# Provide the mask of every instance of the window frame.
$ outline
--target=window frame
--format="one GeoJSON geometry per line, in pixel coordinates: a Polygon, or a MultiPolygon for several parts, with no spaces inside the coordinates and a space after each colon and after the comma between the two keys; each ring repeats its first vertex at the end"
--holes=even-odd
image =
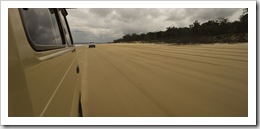
{"type": "MultiPolygon", "coordinates": [[[[67,43],[66,44],[65,37],[63,30],[62,24],[60,20],[59,15],[58,9],[54,9],[55,13],[55,16],[58,27],[60,33],[60,37],[62,42],[62,44],[58,45],[46,45],[36,44],[32,39],[30,33],[29,35],[29,31],[26,27],[25,24],[26,20],[25,20],[23,15],[24,15],[22,11],[23,11],[23,8],[19,8],[19,13],[20,13],[23,26],[27,39],[29,43],[34,50],[39,52],[42,51],[46,51],[56,49],[65,48],[67,43]]],[[[34,8],[33,8],[31,9],[36,9],[34,8]]],[[[44,9],[49,9],[47,8],[46,8],[44,9]]]]}
{"type": "Polygon", "coordinates": [[[61,24],[64,37],[64,40],[69,47],[71,47],[75,44],[74,43],[71,32],[68,22],[66,17],[68,14],[66,10],[67,9],[61,8],[59,8],[58,11],[58,13],[60,21],[61,24]],[[64,29],[65,27],[68,31],[69,36],[71,44],[70,44],[66,41],[68,40],[65,31],[64,33],[64,29]],[[61,21],[64,20],[63,22],[61,21]],[[64,21],[64,25],[63,23],[64,21]]]}

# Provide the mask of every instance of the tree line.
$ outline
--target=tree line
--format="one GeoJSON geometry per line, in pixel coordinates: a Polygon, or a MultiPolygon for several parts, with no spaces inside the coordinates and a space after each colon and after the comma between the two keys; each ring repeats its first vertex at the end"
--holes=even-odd
{"type": "Polygon", "coordinates": [[[215,20],[210,20],[206,22],[202,23],[201,23],[197,20],[192,23],[189,27],[179,27],[179,28],[174,26],[166,28],[166,31],[161,31],[144,33],[140,34],[133,33],[124,35],[122,38],[114,40],[114,43],[125,42],[140,42],[163,43],[161,42],[170,43],[185,44],[192,43],[190,44],[197,43],[215,43],[217,42],[222,43],[243,42],[247,42],[248,38],[248,9],[243,9],[243,12],[238,21],[235,21],[231,22],[226,18],[221,17],[215,20]]]}

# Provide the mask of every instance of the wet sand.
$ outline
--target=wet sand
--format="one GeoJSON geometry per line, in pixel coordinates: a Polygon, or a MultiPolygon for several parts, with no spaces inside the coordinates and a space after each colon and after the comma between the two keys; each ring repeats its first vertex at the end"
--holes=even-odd
{"type": "Polygon", "coordinates": [[[83,112],[84,116],[120,116],[124,117],[133,116],[150,116],[154,117],[158,116],[183,117],[198,117],[205,116],[207,117],[228,116],[232,117],[237,116],[242,116],[246,117],[248,113],[248,43],[241,43],[239,44],[225,44],[203,45],[187,45],[183,46],[146,44],[97,44],[95,48],[88,48],[88,46],[81,46],[77,48],[82,79],[82,98],[83,112]]]}

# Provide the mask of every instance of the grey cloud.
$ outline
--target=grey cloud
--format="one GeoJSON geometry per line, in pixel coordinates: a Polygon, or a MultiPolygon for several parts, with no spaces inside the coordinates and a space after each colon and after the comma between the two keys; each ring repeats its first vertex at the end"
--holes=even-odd
{"type": "Polygon", "coordinates": [[[89,13],[89,10],[88,12],[89,9],[67,9],[68,13],[69,12],[68,16],[70,17],[77,18],[84,18],[88,17],[89,13]]]}
{"type": "Polygon", "coordinates": [[[185,20],[186,16],[187,18],[186,11],[185,9],[172,9],[174,10],[171,9],[164,11],[168,13],[168,18],[165,20],[174,21],[178,21],[185,20]]]}
{"type": "Polygon", "coordinates": [[[120,8],[92,8],[90,9],[74,9],[68,10],[69,14],[68,19],[75,41],[82,42],[93,40],[97,42],[103,42],[107,41],[110,42],[114,40],[120,38],[125,34],[134,33],[144,33],[156,31],[163,31],[167,29],[165,28],[171,26],[182,27],[187,27],[191,24],[196,20],[203,22],[220,17],[230,18],[230,20],[237,20],[242,13],[241,9],[230,9],[198,8],[188,8],[190,9],[182,8],[120,8]]]}
{"type": "Polygon", "coordinates": [[[91,41],[95,39],[95,37],[94,36],[90,37],[92,36],[89,36],[88,32],[82,31],[72,31],[72,36],[75,43],[79,43],[91,41]]]}
{"type": "MultiPolygon", "coordinates": [[[[215,19],[220,17],[224,17],[228,18],[232,16],[235,12],[239,10],[240,9],[232,9],[220,8],[217,8],[213,9],[201,9],[191,10],[187,10],[188,13],[192,13],[196,15],[193,15],[192,19],[193,17],[193,19],[198,18],[201,20],[205,21],[206,20],[215,19]]],[[[231,20],[233,20],[232,18],[231,20]]]]}
{"type": "Polygon", "coordinates": [[[114,10],[110,8],[92,8],[88,10],[90,11],[89,12],[97,15],[98,16],[104,17],[110,14],[112,14],[110,13],[114,10]]]}
{"type": "MultiPolygon", "coordinates": [[[[167,20],[174,21],[179,21],[186,20],[190,22],[192,22],[196,20],[202,21],[202,22],[210,20],[214,20],[220,17],[230,18],[231,17],[238,11],[242,9],[222,8],[202,8],[204,9],[198,8],[188,8],[190,9],[185,9],[177,10],[175,15],[172,15],[167,18],[167,20]]],[[[236,20],[234,19],[230,19],[231,21],[236,20]]]]}
{"type": "Polygon", "coordinates": [[[123,9],[116,9],[114,10],[116,14],[118,14],[121,20],[126,22],[130,22],[142,19],[146,19],[150,17],[155,17],[155,18],[160,14],[158,10],[159,9],[150,9],[146,8],[142,9],[136,8],[127,8],[123,9]]]}

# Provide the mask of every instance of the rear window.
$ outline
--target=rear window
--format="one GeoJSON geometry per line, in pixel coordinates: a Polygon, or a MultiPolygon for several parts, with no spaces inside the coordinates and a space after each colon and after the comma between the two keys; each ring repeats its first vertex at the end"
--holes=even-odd
{"type": "Polygon", "coordinates": [[[32,8],[28,9],[20,9],[20,11],[22,18],[27,37],[32,47],[36,50],[45,50],[57,48],[64,47],[64,42],[61,36],[61,32],[60,27],[58,20],[58,18],[57,9],[37,8],[32,8]]]}

